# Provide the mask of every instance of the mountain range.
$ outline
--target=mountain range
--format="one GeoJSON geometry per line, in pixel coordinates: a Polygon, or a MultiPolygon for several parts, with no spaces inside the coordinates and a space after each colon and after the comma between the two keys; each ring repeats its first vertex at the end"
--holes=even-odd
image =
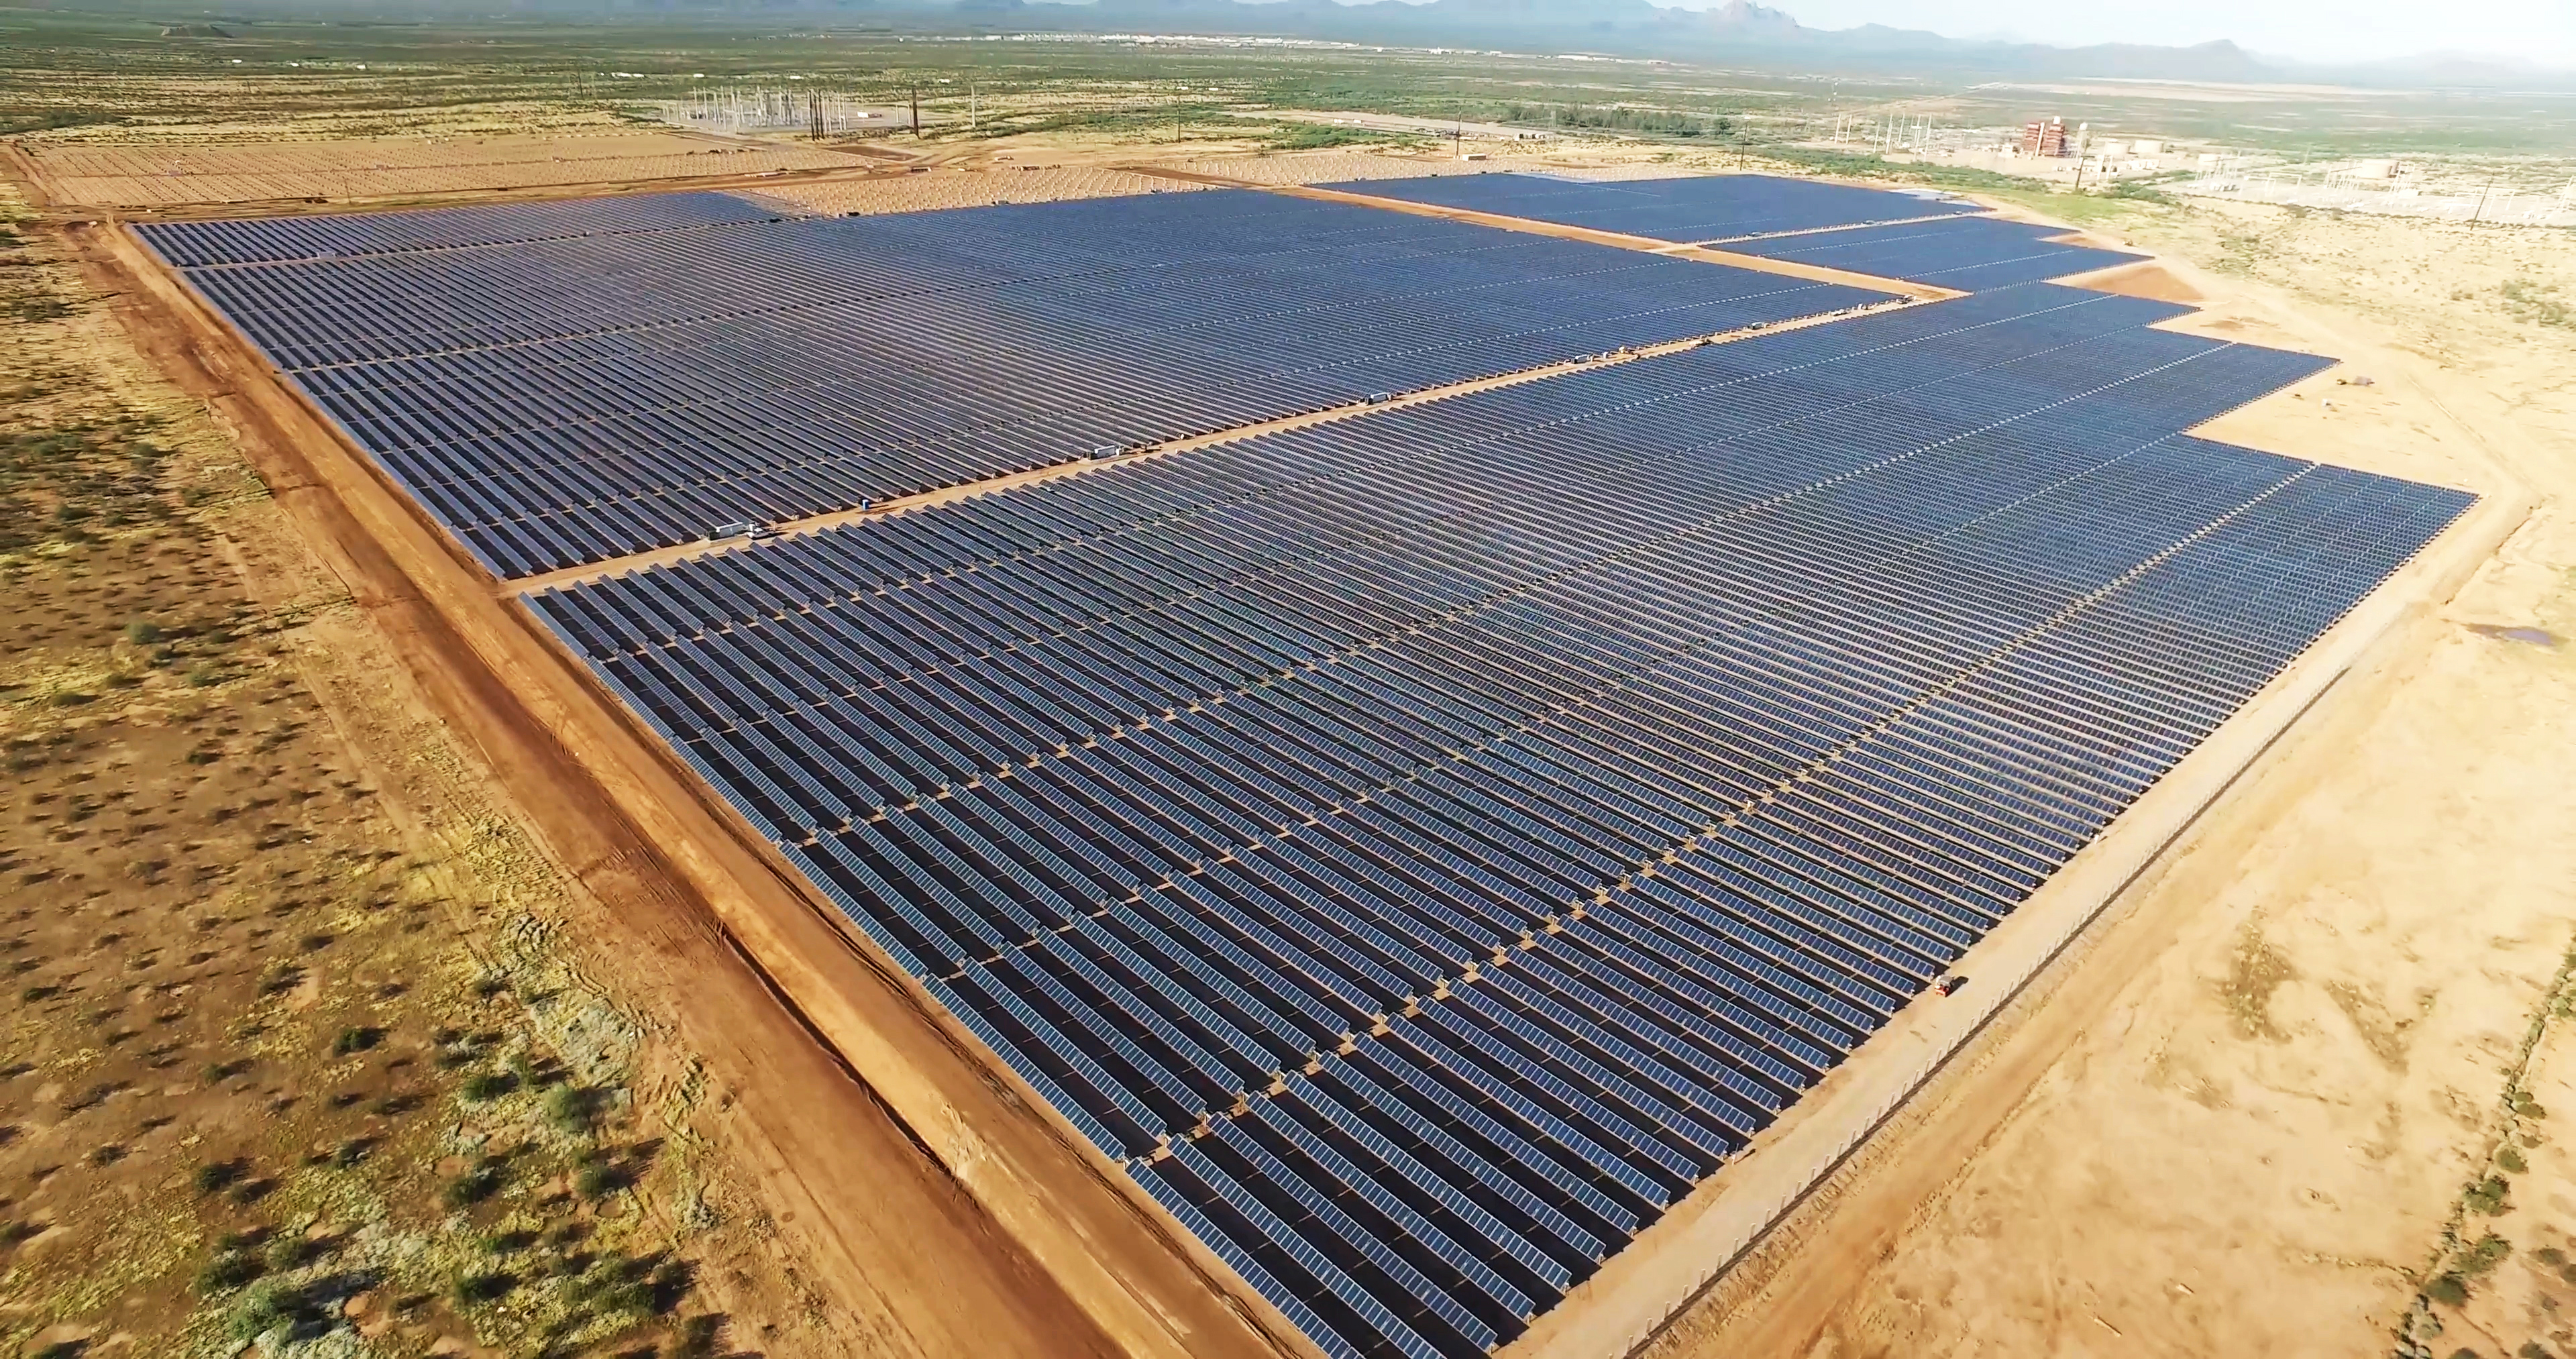
{"type": "MultiPolygon", "coordinates": [[[[1935,33],[1873,24],[1838,30],[1809,28],[1783,10],[1744,0],[1707,10],[1670,9],[1640,0],[1378,0],[1369,3],[1305,0],[787,0],[895,16],[946,17],[954,22],[996,28],[1262,36],[1653,57],[1885,73],[1893,68],[1923,68],[2000,77],[2082,77],[2246,83],[2335,80],[2366,84],[2552,88],[2576,87],[2576,75],[2483,58],[2450,55],[2332,68],[2257,55],[2227,40],[2182,47],[2121,44],[2066,47],[2024,42],[1954,39],[1935,33]]],[[[686,5],[690,0],[641,0],[686,5]]]]}
{"type": "MultiPolygon", "coordinates": [[[[498,0],[498,14],[528,19],[661,19],[693,23],[804,18],[935,33],[1018,32],[1274,37],[1418,47],[1677,60],[1725,66],[1795,69],[1810,76],[1932,74],[1956,81],[2091,78],[2227,83],[2333,83],[2402,88],[2576,91],[2576,70],[2552,70],[2497,58],[2447,54],[2368,64],[2327,66],[2253,53],[2228,40],[2185,46],[2114,44],[2068,47],[2021,41],[1951,38],[1932,32],[1872,24],[1846,29],[1812,29],[1784,10],[1748,0],[1702,10],[1666,7],[1643,0],[1081,0],[498,0]]],[[[495,17],[495,0],[366,0],[369,19],[495,17]]],[[[332,14],[348,0],[228,0],[225,13],[332,14]]],[[[166,7],[199,20],[192,0],[141,0],[144,10],[166,7]]]]}

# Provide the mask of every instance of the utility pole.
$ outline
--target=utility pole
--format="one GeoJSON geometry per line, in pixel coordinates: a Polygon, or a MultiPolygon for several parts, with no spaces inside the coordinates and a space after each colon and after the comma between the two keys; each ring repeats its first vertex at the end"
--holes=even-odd
{"type": "Polygon", "coordinates": [[[2474,227],[2482,216],[2484,205],[2495,184],[2495,180],[2492,176],[2482,190],[2478,203],[2468,224],[2474,227]]]}
{"type": "Polygon", "coordinates": [[[912,133],[918,140],[921,135],[921,130],[918,89],[916,84],[910,91],[910,100],[912,133]]]}

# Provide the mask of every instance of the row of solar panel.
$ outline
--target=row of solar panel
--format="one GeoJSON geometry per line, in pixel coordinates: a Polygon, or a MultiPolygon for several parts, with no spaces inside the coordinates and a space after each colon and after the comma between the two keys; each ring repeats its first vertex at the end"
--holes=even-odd
{"type": "MultiPolygon", "coordinates": [[[[1804,413],[1825,414],[1862,405],[1892,409],[1965,373],[1980,372],[2003,410],[2033,410],[2100,381],[2076,381],[2087,370],[2119,374],[2225,348],[2232,383],[2193,392],[2189,408],[2154,412],[2167,428],[2186,426],[2321,365],[2307,357],[2150,332],[2105,342],[2099,363],[2068,347],[2133,331],[2182,310],[2165,304],[2057,288],[2034,288],[1891,312],[1699,350],[1685,358],[1607,368],[1480,394],[1472,412],[1498,427],[1564,425],[1587,433],[1615,429],[1628,439],[1669,440],[1671,450],[1706,445],[1804,413]]],[[[1333,432],[1243,445],[1224,458],[1195,457],[1161,470],[1151,491],[1131,492],[1121,484],[1080,477],[1002,497],[977,497],[930,515],[903,515],[872,524],[867,531],[800,539],[801,549],[829,555],[829,578],[868,589],[1037,553],[1074,551],[1086,538],[1125,529],[1147,494],[1160,498],[1162,513],[1195,512],[1288,485],[1322,486],[1333,469],[1375,465],[1417,453],[1429,413],[1399,410],[1333,432]]],[[[1123,564],[1076,555],[1051,567],[1056,574],[1123,575],[1123,564]]],[[[755,587],[822,604],[814,587],[771,578],[755,587]]],[[[2095,399],[2132,399],[2141,389],[2125,386],[2095,399]]],[[[1445,405],[1439,419],[1464,418],[1445,405]]]]}
{"type": "Polygon", "coordinates": [[[1016,470],[1622,347],[1718,332],[1877,301],[1866,292],[1272,194],[1207,193],[883,218],[762,223],[327,261],[193,270],[189,276],[499,575],[519,576],[690,540],[721,524],[801,518],[1016,470]]]}
{"type": "MultiPolygon", "coordinates": [[[[1043,626],[1095,626],[1095,613],[1120,592],[1114,585],[1086,593],[1084,581],[1108,581],[1140,573],[1168,578],[1172,564],[1108,558],[1091,561],[1056,559],[1045,564],[1041,572],[982,569],[939,593],[936,604],[879,617],[842,622],[847,613],[831,615],[834,628],[849,627],[853,641],[845,644],[829,637],[813,642],[799,641],[791,631],[784,634],[784,645],[802,656],[815,673],[841,676],[839,684],[815,691],[811,682],[788,684],[790,697],[762,702],[816,702],[835,689],[861,688],[890,676],[939,676],[942,683],[971,672],[969,658],[934,649],[905,654],[905,641],[942,626],[954,627],[953,612],[962,610],[970,617],[988,617],[994,609],[1035,597],[1059,600],[1083,595],[1070,605],[1072,616],[1043,626]],[[818,660],[812,647],[824,649],[818,660]]],[[[725,581],[734,568],[731,559],[711,565],[712,576],[684,586],[685,597],[658,602],[658,576],[643,576],[641,587],[648,608],[659,602],[664,637],[690,625],[671,620],[722,615],[729,608],[739,617],[756,617],[763,597],[792,601],[799,596],[797,572],[777,576],[779,554],[762,553],[740,558],[741,569],[767,577],[725,581]]],[[[867,815],[908,799],[934,786],[962,781],[1003,757],[990,750],[939,748],[902,751],[871,761],[869,766],[884,771],[870,800],[853,803],[867,815]],[[918,771],[908,776],[893,772],[901,768],[918,771]]],[[[1224,612],[1211,615],[1204,606],[1193,617],[1155,606],[1151,618],[1158,634],[1154,647],[1179,647],[1186,656],[1191,637],[1227,617],[1268,617],[1296,602],[1277,593],[1284,576],[1274,572],[1260,595],[1232,598],[1224,584],[1176,578],[1176,588],[1185,583],[1200,606],[1219,600],[1224,612]]],[[[1493,476],[1493,468],[1436,467],[1409,472],[1414,506],[1435,506],[1455,479],[1493,476]]],[[[709,642],[720,650],[697,657],[693,647],[680,648],[698,674],[738,672],[763,675],[776,665],[745,660],[723,640],[709,642]]],[[[1047,692],[1051,701],[1081,703],[1079,678],[1070,691],[1059,681],[1051,687],[1042,665],[1019,656],[1016,676],[1003,681],[1016,693],[1047,692]]],[[[1416,516],[1390,527],[1371,513],[1370,535],[1398,534],[1410,541],[1438,532],[1443,526],[1430,517],[1416,516]]],[[[1122,697],[1090,710],[1091,721],[1117,723],[1124,715],[1151,711],[1163,699],[1122,697]]],[[[1198,682],[1201,689],[1224,686],[1228,679],[1221,666],[1244,663],[1210,651],[1198,658],[1211,667],[1198,682]]],[[[634,632],[611,618],[582,628],[589,649],[602,649],[601,637],[634,632]]],[[[900,732],[905,718],[890,719],[880,711],[853,714],[855,727],[900,732]]],[[[1247,673],[1261,673],[1280,662],[1276,646],[1257,657],[1247,673]]],[[[655,693],[673,681],[627,676],[629,684],[655,693]]],[[[1032,739],[1036,748],[1050,748],[1068,737],[1064,731],[1050,731],[1032,739]]],[[[1392,502],[1381,486],[1364,508],[1373,512],[1392,502]]],[[[944,701],[934,694],[928,700],[934,711],[949,712],[956,696],[944,701]]],[[[1222,526],[1225,533],[1250,537],[1239,518],[1222,526]]],[[[1310,633],[1292,640],[1287,652],[1318,643],[1310,633]]],[[[1507,449],[1501,456],[1526,460],[1527,454],[1507,449]]],[[[746,631],[735,637],[753,639],[773,635],[746,631]]],[[[862,787],[869,785],[867,776],[849,776],[862,787]]],[[[1471,526],[1469,533],[1487,531],[1491,525],[1471,526]]],[[[726,719],[700,716],[723,727],[726,719]]],[[[619,643],[616,650],[633,646],[632,641],[619,643]]],[[[1387,588],[1383,581],[1373,583],[1379,591],[1387,588]]],[[[1463,545],[1472,550],[1476,542],[1471,538],[1463,545]]],[[[1198,543],[1202,551],[1216,545],[1198,543]]],[[[1172,656],[1161,658],[1168,669],[1172,656]]],[[[1312,589],[1314,581],[1297,582],[1312,589]]],[[[1542,461],[1537,468],[1553,471],[1542,461]]]]}
{"type": "Polygon", "coordinates": [[[1764,175],[1683,176],[1665,179],[1589,182],[1532,174],[1499,174],[1353,182],[1328,186],[1345,192],[1563,224],[1675,242],[1709,242],[1834,227],[1977,213],[1977,205],[1936,195],[1872,189],[1764,175]]]}
{"type": "MultiPolygon", "coordinates": [[[[1532,663],[1566,653],[1568,620],[1590,617],[1631,624],[1638,636],[1671,636],[1672,623],[1658,610],[1640,622],[1619,618],[1623,600],[1674,582],[1626,574],[1599,579],[1574,600],[1554,599],[1545,619],[1523,598],[1516,630],[1497,634],[1500,623],[1454,623],[1429,645],[1412,638],[1390,641],[1344,626],[1338,651],[1366,650],[1347,659],[1348,669],[1300,686],[1277,682],[1227,690],[1235,675],[1216,664],[1174,677],[1175,658],[1135,643],[1131,626],[1112,631],[1127,643],[1081,657],[1082,666],[1146,688],[1092,690],[1097,707],[1051,700],[1066,690],[1032,673],[1048,654],[1014,654],[1016,678],[991,666],[961,665],[898,683],[872,678],[863,634],[841,632],[842,620],[820,619],[804,641],[789,626],[721,633],[631,657],[608,656],[602,664],[654,714],[730,749],[697,751],[709,763],[739,766],[756,787],[756,815],[777,839],[799,841],[848,828],[864,848],[882,833],[900,833],[902,809],[884,800],[884,787],[941,780],[930,799],[973,778],[996,776],[1038,752],[1082,746],[1065,768],[1081,773],[1101,763],[1111,789],[1139,776],[1151,784],[1158,769],[1191,769],[1216,760],[1224,777],[1198,794],[1215,804],[1165,814],[1181,830],[1178,839],[1137,850],[1142,864],[1074,888],[1022,909],[1008,886],[976,898],[1002,912],[990,918],[954,918],[903,945],[905,956],[953,964],[1020,941],[1018,930],[1050,928],[1071,913],[1098,907],[1152,879],[1152,870],[1183,871],[1202,860],[1196,852],[1223,856],[1245,835],[1277,832],[1299,823],[1298,809],[1241,802],[1243,781],[1266,782],[1296,798],[1317,792],[1280,771],[1265,771],[1260,754],[1337,713],[1400,700],[1429,715],[1456,701],[1473,704],[1480,691],[1416,694],[1405,687],[1454,671],[1532,663]],[[1110,745],[1091,744],[1102,731],[1131,721],[1125,714],[1167,708],[1209,708],[1219,748],[1152,726],[1110,745]],[[872,767],[889,780],[871,796],[865,771],[872,767]],[[1148,762],[1142,773],[1120,765],[1131,756],[1148,762]],[[785,725],[781,712],[798,714],[797,726],[785,725]],[[1393,683],[1401,693],[1368,687],[1393,683]]],[[[1733,739],[1812,755],[1864,728],[1881,712],[1880,695],[1844,700],[1783,695],[1736,715],[1733,739]]],[[[1959,859],[1935,846],[1915,857],[1938,878],[1915,906],[1939,915],[1953,898],[1971,908],[1965,924],[1982,927],[2051,863],[2028,856],[1996,873],[1973,861],[1984,849],[1959,859]]],[[[2069,792],[2105,815],[2121,806],[2219,710],[2206,705],[2181,739],[2120,737],[2150,747],[2143,757],[2095,744],[2092,751],[2108,763],[2099,780],[2069,792]]],[[[1365,786],[1418,764],[1425,751],[1356,730],[1342,743],[1335,778],[1358,771],[1365,786]]],[[[1946,655],[1915,639],[1893,654],[1916,663],[1894,682],[1901,687],[1974,658],[1990,641],[1971,630],[1964,638],[1941,636],[1946,655]]],[[[1651,798],[1643,818],[1593,820],[1651,854],[1695,821],[1657,822],[1651,798]]],[[[1695,780],[1706,790],[1744,803],[1760,796],[1774,772],[1757,767],[1712,768],[1695,780]]],[[[1693,658],[1693,682],[1734,690],[1759,689],[1741,670],[1748,660],[1730,655],[1693,658]]],[[[1659,698],[1683,712],[1705,711],[1716,700],[1688,691],[1659,698]]],[[[1288,652],[1322,646],[1310,631],[1304,638],[1258,638],[1288,652]]],[[[1381,579],[1364,592],[1372,603],[1404,598],[1381,579]]],[[[1885,611],[1919,627],[1922,613],[1908,601],[1885,611]]],[[[1505,879],[1528,872],[1524,865],[1492,862],[1481,866],[1505,879]]],[[[1176,619],[1157,613],[1151,621],[1207,629],[1207,619],[1176,619]]],[[[1476,707],[1458,720],[1492,723],[1495,713],[1476,707]]],[[[1862,610],[1887,635],[1900,627],[1862,610]]],[[[1260,602],[1274,611],[1296,601],[1274,597],[1260,602]]],[[[1275,655],[1254,655],[1251,666],[1276,665],[1275,655]]],[[[1509,707],[1511,720],[1528,720],[1529,712],[1509,707]]],[[[569,628],[580,636],[592,631],[576,620],[569,628]]],[[[971,618],[985,611],[958,600],[971,618]]],[[[2028,626],[2027,618],[2009,618],[2004,626],[2028,626]]],[[[1442,734],[1469,741],[1464,728],[1442,734]]],[[[945,901],[927,909],[953,912],[945,901]]]]}
{"type": "Polygon", "coordinates": [[[2049,238],[2066,234],[2062,228],[2035,226],[1986,217],[1958,217],[1944,220],[1807,233],[1745,242],[1728,248],[1747,254],[1789,260],[1975,292],[2018,285],[2137,262],[2146,256],[2113,250],[2052,242],[2049,238]]]}
{"type": "Polygon", "coordinates": [[[681,229],[714,224],[770,220],[780,215],[777,209],[724,193],[697,192],[507,204],[475,205],[416,212],[378,213],[157,224],[142,233],[166,261],[180,268],[365,255],[681,229]]]}
{"type": "Polygon", "coordinates": [[[535,598],[539,611],[810,875],[1058,1106],[1334,1353],[1468,1354],[1509,1337],[1917,989],[2464,503],[2462,496],[2162,435],[2311,367],[2261,352],[2120,330],[2154,306],[2025,289],[1990,297],[1715,349],[1147,463],[535,598]],[[1872,402],[1866,369],[1915,388],[1900,419],[1850,422],[1844,408],[1872,402]]]}
{"type": "Polygon", "coordinates": [[[1111,286],[1179,264],[1226,268],[1249,274],[1304,271],[1343,261],[1372,263],[1529,242],[1515,234],[1462,234],[1419,219],[1253,193],[1228,193],[1195,211],[1174,212],[1174,198],[1146,197],[851,219],[771,219],[651,233],[551,239],[440,251],[191,270],[244,318],[279,309],[310,351],[279,355],[292,368],[443,352],[467,344],[551,339],[605,330],[675,324],[740,310],[854,302],[1054,279],[1079,293],[1087,281],[1111,286]],[[488,298],[454,291],[462,284],[511,290],[526,306],[499,312],[488,298]],[[1217,249],[1208,234],[1231,233],[1237,249],[1217,249]],[[1142,236],[1124,241],[1114,233],[1123,226],[1142,236]],[[317,297],[339,305],[315,310],[317,297]]]}
{"type": "MultiPolygon", "coordinates": [[[[1052,1072],[1050,1077],[1059,1087],[1077,1080],[1082,1070],[1097,1071],[1129,1061],[1150,1062],[1152,1057],[1131,1055],[1139,1051],[1139,1043],[1149,1047],[1157,1044],[1154,1038],[1129,1039],[1124,1045],[1126,1053],[1119,1052],[1121,1044],[1115,1040],[1127,1034],[1125,1026],[1135,1023],[1135,1015],[1122,1010],[1102,1011],[1080,1007],[1062,989],[1052,993],[1053,1005],[1042,973],[1034,975],[1016,970],[1010,975],[1018,988],[1015,998],[1021,1006],[1042,1007],[1050,1014],[1041,1025],[1035,1017],[992,1020],[1016,1028],[1024,1024],[1040,1036],[1053,1029],[1057,1041],[1047,1051],[1065,1063],[1066,1069],[1052,1072]]],[[[1223,921],[1223,925],[1208,925],[1206,916],[1201,919],[1202,928],[1224,929],[1231,925],[1239,959],[1249,950],[1260,948],[1274,951],[1271,955],[1298,959],[1300,976],[1335,976],[1334,972],[1311,951],[1301,956],[1282,941],[1289,939],[1329,938],[1333,929],[1346,927],[1347,905],[1336,899],[1331,910],[1308,913],[1295,922],[1295,930],[1275,922],[1266,933],[1252,933],[1260,926],[1243,914],[1244,907],[1231,912],[1220,909],[1217,904],[1201,898],[1195,903],[1206,907],[1210,916],[1223,921]]],[[[1071,812],[1054,811],[1051,823],[1057,826],[1080,825],[1090,816],[1100,816],[1100,824],[1153,824],[1130,808],[1123,813],[1112,804],[1096,810],[1075,803],[1071,812]]],[[[1125,996],[1128,1006],[1144,1004],[1138,997],[1147,995],[1163,997],[1191,994],[1168,973],[1146,986],[1147,973],[1135,973],[1135,985],[1144,988],[1111,993],[1125,996]]],[[[873,901],[902,900],[901,895],[887,886],[886,879],[897,871],[890,870],[864,881],[873,889],[866,898],[873,901]]],[[[1069,973],[1056,979],[1056,988],[1084,988],[1092,994],[1101,994],[1101,980],[1069,973]]],[[[1134,908],[1125,913],[1114,913],[1104,919],[1129,928],[1138,928],[1140,944],[1143,936],[1135,922],[1153,918],[1144,908],[1134,908]]],[[[1496,1038],[1489,1033],[1481,1039],[1461,1038],[1452,1044],[1451,1051],[1488,1051],[1496,1038]]],[[[1630,1168],[1652,1184],[1651,1168],[1656,1162],[1650,1159],[1645,1165],[1630,1168]]],[[[1209,1001],[1222,1004],[1224,992],[1212,986],[1206,988],[1209,1001]]],[[[1104,1102],[1098,1113],[1102,1117],[1116,1117],[1116,1104],[1104,1102]]],[[[1807,878],[1790,879],[1811,894],[1817,890],[1807,878]]],[[[1584,1096],[1596,1102],[1612,1095],[1605,1091],[1584,1096]]],[[[1600,1138],[1609,1134],[1596,1131],[1585,1139],[1597,1145],[1600,1138]]],[[[948,993],[954,996],[971,994],[964,989],[953,985],[948,993]]],[[[1017,970],[1038,966],[1023,959],[1014,965],[1017,970]]],[[[1340,981],[1346,989],[1353,985],[1346,970],[1340,981]]],[[[976,980],[982,987],[994,985],[981,973],[976,980]]],[[[1247,984],[1259,984],[1248,971],[1242,975],[1247,984]]],[[[1167,906],[1160,908],[1165,916],[1183,907],[1167,906]]],[[[1139,1085],[1150,1085],[1147,1078],[1130,1074],[1139,1085]]],[[[978,1013],[976,1006],[960,1003],[968,1014],[978,1013]]],[[[1586,1116],[1594,1120],[1604,1117],[1599,1111],[1589,1111],[1586,1116]]],[[[1165,1118],[1175,1121],[1171,1109],[1164,1109],[1165,1118]]],[[[1002,895],[989,883],[983,890],[1002,895]]],[[[2364,516],[2370,523],[2380,523],[2376,516],[2364,516]]],[[[1628,1125],[1631,1129],[1646,1126],[1631,1121],[1628,1125]]],[[[1779,878],[1779,869],[1773,868],[1769,876],[1779,878]]],[[[1177,949],[1176,945],[1166,942],[1161,947],[1177,949]]],[[[1775,860],[1781,851],[1775,848],[1772,852],[1775,860]]],[[[1175,936],[1167,932],[1163,937],[1167,941],[1175,936]]],[[[1023,1045],[1038,1040],[1023,1038],[1023,1045]]],[[[1285,909],[1273,903],[1271,910],[1285,909]]],[[[1040,1059],[1041,1069],[1049,1064],[1040,1059]]],[[[1667,1147],[1669,1154],[1681,1154],[1667,1147]]],[[[1276,978],[1276,971],[1265,975],[1276,978]]],[[[837,880],[850,881],[845,875],[837,880]]],[[[827,862],[824,872],[831,872],[827,862]]]]}
{"type": "Polygon", "coordinates": [[[1523,174],[1340,185],[1356,192],[1669,240],[1725,243],[1728,250],[1976,292],[2045,280],[2136,261],[2144,256],[2047,241],[2066,232],[1984,216],[1971,204],[1762,176],[1735,176],[1585,184],[1523,174]]]}

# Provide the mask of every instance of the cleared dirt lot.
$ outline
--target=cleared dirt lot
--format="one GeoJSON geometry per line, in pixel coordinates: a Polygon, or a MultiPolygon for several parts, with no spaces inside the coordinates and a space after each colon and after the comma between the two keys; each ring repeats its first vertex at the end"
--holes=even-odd
{"type": "Polygon", "coordinates": [[[2480,490],[2527,485],[2540,501],[2532,519],[2456,597],[2395,634],[2213,811],[2091,944],[1796,1220],[1662,1339],[1660,1356],[1764,1355],[2569,1353],[2564,1268],[2576,1206],[2548,1113],[2570,1105],[2562,1016],[2576,865],[2576,804],[2563,773],[2576,680],[2564,638],[2576,630],[2576,532],[2567,519],[2576,335],[2539,304],[2576,280],[2576,246],[2562,233],[2457,229],[2316,215],[2193,211],[2140,216],[2100,228],[2192,262],[2122,287],[2204,298],[2212,310],[2177,327],[2336,354],[2349,362],[2206,430],[2212,436],[2480,490]]]}
{"type": "Polygon", "coordinates": [[[470,136],[162,145],[35,144],[28,152],[57,202],[98,207],[153,207],[314,199],[351,200],[574,185],[627,184],[659,179],[863,168],[867,160],[826,149],[784,144],[755,144],[677,132],[646,131],[576,135],[470,136]]]}
{"type": "Polygon", "coordinates": [[[1201,187],[1106,167],[1003,164],[975,168],[926,170],[922,173],[784,184],[755,190],[759,197],[816,213],[864,215],[1106,197],[1184,190],[1201,187]]]}

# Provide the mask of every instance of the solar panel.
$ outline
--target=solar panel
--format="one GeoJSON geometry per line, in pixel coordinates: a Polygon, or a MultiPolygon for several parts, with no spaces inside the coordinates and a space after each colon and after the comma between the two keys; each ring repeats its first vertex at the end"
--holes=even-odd
{"type": "Polygon", "coordinates": [[[1739,174],[1593,182],[1540,174],[1508,173],[1365,181],[1324,186],[1341,191],[1679,242],[1712,242],[1776,233],[1982,212],[1975,204],[1937,194],[1862,188],[1767,175],[1739,174]]]}
{"type": "Polygon", "coordinates": [[[2152,330],[2171,305],[2034,284],[1249,438],[531,595],[532,608],[1032,1085],[1331,1354],[1469,1356],[1509,1341],[1877,1030],[2342,615],[2473,502],[2466,494],[2225,445],[2181,432],[2319,368],[2316,358],[2152,330]]]}
{"type": "Polygon", "coordinates": [[[347,257],[674,230],[715,224],[759,222],[780,218],[778,209],[717,191],[463,206],[419,211],[150,224],[137,230],[169,263],[184,268],[347,257]]]}
{"type": "Polygon", "coordinates": [[[2075,274],[2143,260],[2145,255],[2051,242],[2048,238],[2067,234],[2062,228],[2038,226],[1985,217],[1960,217],[1943,220],[1814,232],[1740,242],[1726,248],[1742,253],[1812,264],[1974,292],[2075,274]]]}
{"type": "Polygon", "coordinates": [[[1839,310],[1881,294],[1584,244],[1252,191],[1217,191],[857,218],[787,219],[720,194],[653,196],[561,205],[138,227],[307,394],[500,576],[517,577],[821,514],[1040,466],[1613,350],[1839,310]]]}

